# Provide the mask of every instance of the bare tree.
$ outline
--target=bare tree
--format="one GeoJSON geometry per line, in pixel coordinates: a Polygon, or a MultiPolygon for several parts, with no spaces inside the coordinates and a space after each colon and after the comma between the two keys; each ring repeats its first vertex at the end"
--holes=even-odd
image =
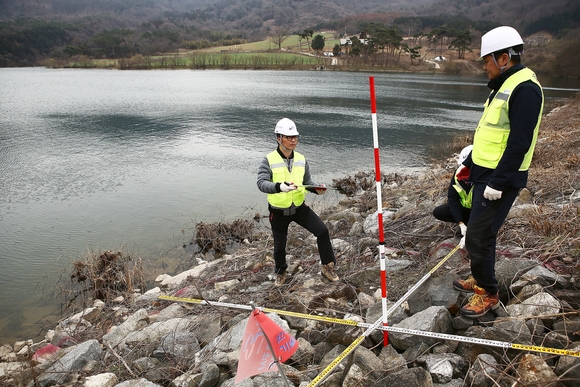
{"type": "Polygon", "coordinates": [[[289,30],[283,27],[276,27],[276,28],[272,30],[272,35],[270,39],[271,40],[273,44],[277,45],[279,50],[281,50],[283,41],[287,39],[290,35],[289,30]]]}

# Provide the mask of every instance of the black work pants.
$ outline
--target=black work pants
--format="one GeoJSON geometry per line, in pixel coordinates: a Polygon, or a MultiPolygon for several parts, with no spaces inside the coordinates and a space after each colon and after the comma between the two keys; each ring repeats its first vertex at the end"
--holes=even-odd
{"type": "Polygon", "coordinates": [[[328,228],[315,212],[304,204],[298,207],[294,215],[285,216],[276,212],[271,212],[269,218],[273,235],[274,243],[274,249],[275,271],[278,274],[283,274],[286,270],[288,266],[286,260],[286,249],[288,229],[291,222],[295,222],[306,229],[317,237],[317,244],[322,264],[327,264],[331,262],[335,262],[335,258],[330,239],[328,228]]]}
{"type": "MultiPolygon", "coordinates": [[[[433,209],[433,216],[440,221],[456,223],[456,222],[451,213],[449,203],[445,203],[433,209]]],[[[461,206],[462,218],[464,218],[463,223],[467,224],[471,213],[471,209],[461,206]]]]}
{"type": "Polygon", "coordinates": [[[497,294],[497,286],[498,282],[495,276],[495,264],[496,242],[497,233],[508,215],[509,211],[519,192],[519,189],[510,188],[502,191],[502,196],[499,200],[489,201],[482,196],[486,186],[483,182],[473,186],[472,207],[467,230],[465,242],[471,263],[471,272],[478,285],[492,295],[497,294]]]}

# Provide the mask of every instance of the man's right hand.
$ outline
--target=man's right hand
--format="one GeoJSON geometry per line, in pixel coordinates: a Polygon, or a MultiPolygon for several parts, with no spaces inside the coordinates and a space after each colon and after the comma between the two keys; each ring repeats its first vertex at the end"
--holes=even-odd
{"type": "Polygon", "coordinates": [[[298,188],[292,182],[288,183],[289,182],[284,182],[280,184],[280,190],[283,192],[289,192],[294,190],[298,188]]]}
{"type": "Polygon", "coordinates": [[[500,199],[502,195],[502,191],[497,190],[490,187],[491,186],[486,186],[483,195],[484,198],[491,201],[500,199]]]}

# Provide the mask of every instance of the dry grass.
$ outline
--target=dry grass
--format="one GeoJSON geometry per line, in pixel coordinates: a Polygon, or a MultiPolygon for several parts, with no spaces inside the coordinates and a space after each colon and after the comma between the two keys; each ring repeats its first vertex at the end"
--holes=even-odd
{"type": "Polygon", "coordinates": [[[137,290],[144,289],[145,283],[141,257],[134,258],[122,252],[105,251],[101,253],[90,254],[83,260],[73,262],[73,267],[69,282],[61,285],[60,297],[64,298],[62,301],[63,309],[76,308],[83,308],[87,306],[94,300],[111,301],[121,296],[127,299],[137,290]]]}
{"type": "Polygon", "coordinates": [[[199,247],[203,253],[213,248],[216,254],[223,254],[232,244],[241,242],[252,237],[254,229],[254,224],[249,220],[236,219],[231,224],[219,222],[208,224],[200,221],[196,226],[196,231],[193,240],[199,247]]]}

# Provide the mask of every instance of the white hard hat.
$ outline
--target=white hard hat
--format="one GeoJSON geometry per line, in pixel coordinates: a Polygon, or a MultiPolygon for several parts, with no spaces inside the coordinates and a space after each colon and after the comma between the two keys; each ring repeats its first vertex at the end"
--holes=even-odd
{"type": "Polygon", "coordinates": [[[523,41],[519,33],[514,28],[507,26],[502,26],[491,30],[482,36],[481,43],[481,52],[478,60],[480,60],[485,56],[494,52],[511,48],[518,45],[523,45],[523,41]]]}
{"type": "Polygon", "coordinates": [[[295,136],[299,135],[295,123],[291,120],[287,118],[282,118],[276,125],[275,130],[275,134],[290,136],[295,136]]]}
{"type": "Polygon", "coordinates": [[[470,152],[472,151],[473,145],[469,145],[464,148],[463,148],[458,157],[458,164],[460,165],[464,164],[463,163],[467,158],[470,152]]]}

